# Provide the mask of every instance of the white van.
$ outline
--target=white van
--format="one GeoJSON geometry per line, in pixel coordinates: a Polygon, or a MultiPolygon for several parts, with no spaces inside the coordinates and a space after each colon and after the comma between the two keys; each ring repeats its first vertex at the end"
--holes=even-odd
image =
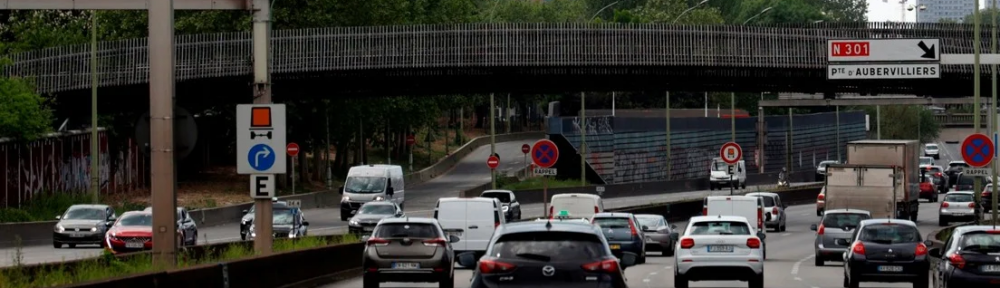
{"type": "Polygon", "coordinates": [[[549,206],[549,218],[561,211],[566,211],[575,218],[585,218],[589,219],[598,213],[604,212],[603,202],[600,196],[582,193],[567,193],[565,194],[559,194],[552,196],[549,206]]]}
{"type": "Polygon", "coordinates": [[[467,198],[448,197],[439,199],[435,207],[434,216],[446,234],[459,237],[459,241],[451,244],[456,255],[466,252],[475,252],[477,258],[484,254],[496,228],[506,223],[501,204],[498,199],[481,197],[467,198]]]}
{"type": "Polygon", "coordinates": [[[729,165],[723,161],[720,157],[714,157],[710,166],[710,190],[727,188],[730,186],[730,182],[734,182],[734,187],[738,189],[746,189],[746,171],[745,160],[741,160],[736,163],[733,168],[735,170],[732,176],[728,173],[729,165]]]}
{"type": "MultiPolygon", "coordinates": [[[[764,208],[763,201],[760,197],[742,196],[709,196],[705,198],[703,212],[703,216],[740,216],[746,218],[749,223],[754,227],[756,233],[763,241],[766,233],[764,218],[764,208]]],[[[764,256],[766,260],[766,240],[764,246],[764,256]]]]}
{"type": "Polygon", "coordinates": [[[343,194],[340,205],[340,217],[342,221],[346,221],[355,214],[360,207],[367,202],[387,200],[395,203],[403,209],[405,197],[405,182],[402,167],[397,165],[380,165],[351,166],[345,181],[345,186],[339,187],[339,192],[343,194]]]}

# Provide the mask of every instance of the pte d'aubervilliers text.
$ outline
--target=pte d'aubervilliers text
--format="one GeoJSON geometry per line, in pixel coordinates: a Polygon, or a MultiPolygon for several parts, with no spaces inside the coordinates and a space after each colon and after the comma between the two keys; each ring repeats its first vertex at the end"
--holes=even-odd
{"type": "Polygon", "coordinates": [[[923,75],[928,76],[934,76],[938,75],[938,67],[869,67],[865,68],[856,68],[853,76],[919,76],[923,75]]]}

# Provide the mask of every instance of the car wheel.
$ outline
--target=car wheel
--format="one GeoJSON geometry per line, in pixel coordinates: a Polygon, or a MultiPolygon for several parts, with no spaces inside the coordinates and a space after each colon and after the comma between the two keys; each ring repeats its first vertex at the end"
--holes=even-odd
{"type": "Polygon", "coordinates": [[[62,244],[58,242],[53,242],[53,248],[58,249],[60,249],[62,246],[62,244]]]}
{"type": "Polygon", "coordinates": [[[366,288],[379,288],[380,284],[376,278],[372,275],[364,275],[363,278],[363,287],[366,288]]]}
{"type": "Polygon", "coordinates": [[[195,231],[193,236],[189,245],[192,246],[196,246],[197,244],[197,238],[198,234],[197,231],[195,231]]]}
{"type": "Polygon", "coordinates": [[[749,281],[749,288],[763,288],[764,286],[764,273],[760,273],[762,274],[755,275],[754,278],[749,281]]]}
{"type": "Polygon", "coordinates": [[[687,288],[689,287],[689,283],[687,279],[682,275],[676,274],[676,272],[675,271],[674,280],[674,287],[677,288],[687,288]]]}
{"type": "Polygon", "coordinates": [[[746,184],[744,181],[741,185],[742,189],[746,189],[746,184]]]}
{"type": "Polygon", "coordinates": [[[814,258],[814,266],[818,267],[822,267],[825,264],[823,260],[820,256],[819,254],[816,254],[814,258]]]}
{"type": "Polygon", "coordinates": [[[673,244],[671,244],[671,245],[664,248],[662,254],[663,256],[670,257],[674,256],[675,253],[673,244]]]}
{"type": "Polygon", "coordinates": [[[849,282],[847,287],[850,288],[859,288],[860,286],[860,279],[858,279],[855,277],[850,277],[848,278],[849,282]]]}
{"type": "Polygon", "coordinates": [[[454,288],[454,277],[452,276],[448,276],[450,277],[444,278],[439,282],[439,288],[454,288]]]}
{"type": "Polygon", "coordinates": [[[642,254],[638,259],[637,263],[640,264],[645,264],[646,262],[646,257],[645,253],[642,253],[642,254]]]}

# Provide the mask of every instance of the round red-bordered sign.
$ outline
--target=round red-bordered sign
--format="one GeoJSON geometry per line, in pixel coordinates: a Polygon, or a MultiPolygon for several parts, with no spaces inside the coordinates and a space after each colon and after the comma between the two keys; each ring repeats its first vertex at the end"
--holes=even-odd
{"type": "Polygon", "coordinates": [[[293,142],[294,143],[289,143],[286,148],[286,150],[287,154],[293,157],[297,156],[297,155],[299,152],[299,148],[298,144],[293,142]]]}
{"type": "Polygon", "coordinates": [[[541,168],[550,168],[557,162],[559,155],[559,150],[555,143],[547,139],[540,139],[532,145],[531,154],[532,160],[534,164],[541,168]]]}
{"type": "Polygon", "coordinates": [[[489,168],[494,169],[499,166],[499,158],[495,156],[490,156],[487,161],[487,164],[489,168]]]}
{"type": "Polygon", "coordinates": [[[522,152],[522,153],[526,154],[530,152],[531,148],[531,146],[527,144],[523,144],[521,148],[522,152]]]}
{"type": "Polygon", "coordinates": [[[720,157],[725,163],[730,164],[735,164],[742,159],[743,154],[742,149],[737,143],[733,142],[726,142],[720,149],[720,157]]]}
{"type": "Polygon", "coordinates": [[[984,134],[978,133],[969,135],[963,142],[960,148],[963,160],[969,165],[976,168],[988,166],[995,154],[993,140],[984,134]]]}

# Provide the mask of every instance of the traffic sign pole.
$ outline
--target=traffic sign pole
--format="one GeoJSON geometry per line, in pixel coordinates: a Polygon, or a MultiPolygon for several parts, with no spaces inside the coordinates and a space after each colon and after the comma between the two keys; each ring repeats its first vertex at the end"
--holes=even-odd
{"type": "Polygon", "coordinates": [[[555,176],[555,168],[550,168],[557,163],[559,156],[559,150],[555,143],[547,139],[537,140],[532,146],[530,154],[532,155],[533,164],[537,166],[535,175],[542,175],[543,179],[543,213],[544,217],[549,217],[548,197],[547,190],[548,176],[555,176]]]}

